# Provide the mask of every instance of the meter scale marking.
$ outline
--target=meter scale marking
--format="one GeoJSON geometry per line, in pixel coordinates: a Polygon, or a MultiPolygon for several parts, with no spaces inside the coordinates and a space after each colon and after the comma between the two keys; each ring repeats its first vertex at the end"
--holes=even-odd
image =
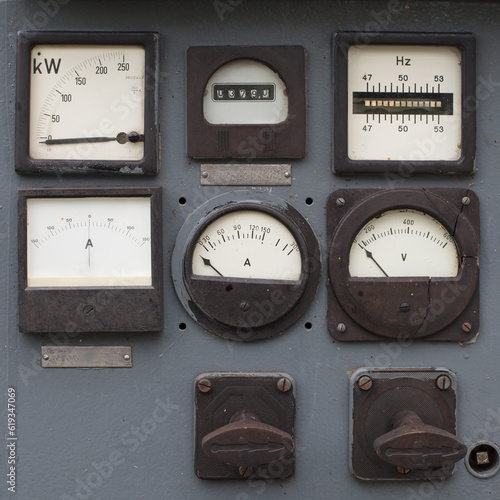
{"type": "Polygon", "coordinates": [[[393,277],[406,276],[450,277],[458,275],[459,257],[457,247],[452,234],[447,231],[440,222],[425,213],[411,210],[393,210],[371,219],[361,230],[353,240],[349,256],[349,272],[352,277],[393,277]]]}
{"type": "Polygon", "coordinates": [[[31,97],[33,125],[30,141],[30,154],[33,158],[72,159],[109,159],[140,160],[144,153],[143,146],[132,144],[144,142],[143,108],[144,90],[144,58],[140,59],[141,47],[130,46],[125,50],[113,50],[97,54],[77,63],[55,81],[65,62],[73,57],[71,50],[84,57],[86,52],[96,50],[90,45],[77,48],[71,46],[63,47],[41,46],[39,51],[33,50],[33,68],[31,97]],[[117,150],[105,145],[113,142],[119,145],[117,150]],[[45,59],[46,68],[37,66],[45,59]],[[40,107],[36,110],[38,101],[40,107]]]}
{"type": "Polygon", "coordinates": [[[194,248],[192,263],[193,274],[204,276],[218,276],[226,278],[274,279],[279,280],[298,280],[301,275],[302,267],[301,256],[298,244],[288,228],[277,219],[263,212],[247,210],[242,210],[223,215],[206,227],[200,235],[194,248]],[[283,245],[277,245],[281,241],[283,245]]]}

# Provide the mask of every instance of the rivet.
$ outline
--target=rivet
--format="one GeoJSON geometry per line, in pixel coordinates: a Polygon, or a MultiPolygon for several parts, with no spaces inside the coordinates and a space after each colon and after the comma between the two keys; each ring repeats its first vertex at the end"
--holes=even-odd
{"type": "Polygon", "coordinates": [[[207,177],[208,179],[208,172],[204,171],[203,171],[201,175],[202,177],[206,179],[207,177]]]}
{"type": "Polygon", "coordinates": [[[129,361],[131,357],[130,356],[129,354],[125,354],[123,357],[125,361],[129,361]]]}

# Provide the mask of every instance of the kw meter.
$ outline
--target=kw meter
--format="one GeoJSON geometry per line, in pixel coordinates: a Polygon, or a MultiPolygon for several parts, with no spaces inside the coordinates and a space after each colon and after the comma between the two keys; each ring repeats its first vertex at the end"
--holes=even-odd
{"type": "Polygon", "coordinates": [[[268,195],[239,191],[216,197],[195,210],[186,221],[177,238],[172,258],[172,276],[178,296],[186,310],[203,328],[220,337],[240,341],[250,341],[262,339],[281,333],[300,318],[313,299],[321,272],[321,265],[319,243],[312,229],[304,217],[288,203],[268,195]]]}
{"type": "Polygon", "coordinates": [[[158,35],[153,33],[117,33],[22,32],[19,36],[16,119],[16,169],[18,173],[58,172],[63,173],[110,172],[144,174],[156,174],[158,170],[157,80],[156,73],[158,54],[158,35]]]}
{"type": "Polygon", "coordinates": [[[335,37],[335,61],[334,68],[335,88],[333,169],[339,173],[368,173],[395,172],[410,174],[415,172],[440,173],[471,172],[474,167],[475,145],[475,39],[472,34],[382,33],[338,33],[335,37]]]}
{"type": "Polygon", "coordinates": [[[478,262],[479,240],[479,207],[477,196],[468,189],[440,188],[427,189],[343,189],[333,192],[327,203],[327,219],[329,243],[329,277],[328,322],[331,335],[339,341],[377,340],[381,338],[468,341],[479,332],[479,267],[478,262]]]}

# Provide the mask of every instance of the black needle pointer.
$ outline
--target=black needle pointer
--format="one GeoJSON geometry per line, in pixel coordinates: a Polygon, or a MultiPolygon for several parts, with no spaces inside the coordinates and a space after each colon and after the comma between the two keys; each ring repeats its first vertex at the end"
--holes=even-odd
{"type": "Polygon", "coordinates": [[[365,248],[363,248],[360,244],[359,247],[366,251],[366,256],[372,260],[383,273],[386,277],[390,277],[388,275],[374,258],[372,253],[365,248]]]}
{"type": "Polygon", "coordinates": [[[206,259],[204,258],[200,255],[204,263],[204,265],[211,267],[214,271],[222,277],[224,276],[211,264],[211,263],[209,259],[206,259]]]}
{"type": "Polygon", "coordinates": [[[66,144],[89,143],[96,143],[117,141],[118,143],[123,144],[130,142],[134,143],[139,142],[144,142],[144,135],[134,132],[128,134],[121,132],[115,137],[93,137],[77,138],[55,139],[48,139],[44,141],[40,141],[40,143],[51,145],[66,144]]]}

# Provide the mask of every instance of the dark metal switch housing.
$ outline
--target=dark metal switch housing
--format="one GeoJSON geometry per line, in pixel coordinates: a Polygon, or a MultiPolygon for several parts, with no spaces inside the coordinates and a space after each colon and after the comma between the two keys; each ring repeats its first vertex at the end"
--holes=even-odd
{"type": "Polygon", "coordinates": [[[294,439],[295,402],[294,387],[295,383],[289,375],[277,372],[209,372],[198,375],[195,382],[195,472],[201,479],[243,479],[248,477],[281,479],[292,476],[295,470],[294,439]]]}
{"type": "Polygon", "coordinates": [[[467,447],[456,435],[456,375],[444,368],[415,368],[393,369],[359,368],[350,375],[351,398],[350,405],[351,424],[350,463],[351,471],[356,478],[368,480],[441,480],[449,478],[454,473],[455,463],[465,457],[467,447]]]}

